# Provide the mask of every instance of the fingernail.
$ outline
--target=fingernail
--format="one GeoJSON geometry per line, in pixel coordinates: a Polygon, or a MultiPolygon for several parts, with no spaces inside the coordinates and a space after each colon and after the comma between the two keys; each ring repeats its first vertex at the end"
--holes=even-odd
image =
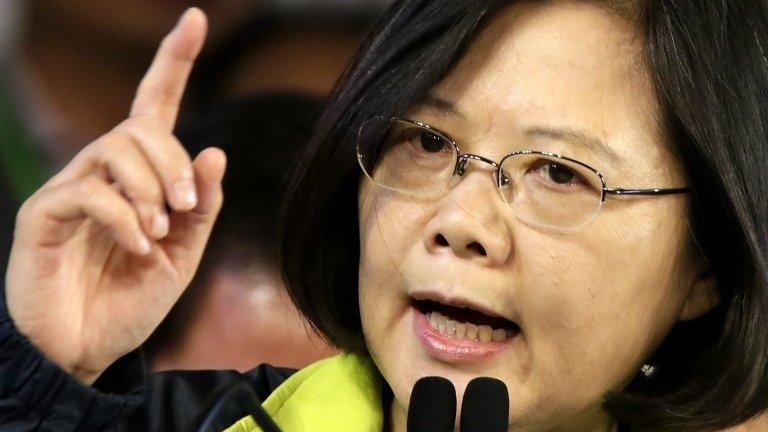
{"type": "Polygon", "coordinates": [[[143,233],[136,233],[136,243],[137,249],[140,254],[144,255],[148,254],[151,250],[151,245],[149,241],[143,233]]]}
{"type": "Polygon", "coordinates": [[[183,208],[187,208],[191,209],[197,205],[197,198],[194,185],[192,181],[188,179],[183,179],[176,182],[173,186],[173,192],[177,204],[183,208]]]}
{"type": "Polygon", "coordinates": [[[157,238],[161,238],[165,237],[168,233],[169,229],[169,220],[167,215],[159,210],[158,209],[153,217],[152,223],[152,227],[153,235],[157,238]]]}

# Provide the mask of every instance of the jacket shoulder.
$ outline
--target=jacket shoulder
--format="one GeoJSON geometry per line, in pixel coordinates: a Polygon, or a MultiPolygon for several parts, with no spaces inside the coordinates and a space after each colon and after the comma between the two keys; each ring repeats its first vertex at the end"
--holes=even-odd
{"type": "Polygon", "coordinates": [[[144,390],[144,403],[128,420],[124,430],[158,431],[175,430],[221,430],[254,411],[256,405],[265,399],[296,370],[263,364],[245,373],[234,371],[211,370],[205,371],[169,371],[152,374],[146,380],[144,390]]]}

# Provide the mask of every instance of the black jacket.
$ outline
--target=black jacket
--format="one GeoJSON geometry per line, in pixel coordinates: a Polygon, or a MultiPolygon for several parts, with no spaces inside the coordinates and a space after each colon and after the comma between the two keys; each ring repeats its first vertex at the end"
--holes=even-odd
{"type": "Polygon", "coordinates": [[[263,365],[243,374],[235,371],[177,371],[146,375],[140,350],[121,359],[106,371],[92,387],[83,384],[51,362],[17,330],[8,315],[3,289],[0,298],[0,431],[182,431],[218,431],[230,426],[241,418],[258,410],[259,400],[263,400],[279,385],[295,371],[263,365]]]}

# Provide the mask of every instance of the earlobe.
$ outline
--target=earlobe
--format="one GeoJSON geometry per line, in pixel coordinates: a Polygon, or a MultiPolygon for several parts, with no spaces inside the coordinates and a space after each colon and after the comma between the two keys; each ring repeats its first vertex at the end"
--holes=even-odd
{"type": "Polygon", "coordinates": [[[679,321],[690,321],[698,318],[715,308],[720,302],[720,293],[715,278],[708,270],[697,276],[690,289],[679,316],[679,321]]]}

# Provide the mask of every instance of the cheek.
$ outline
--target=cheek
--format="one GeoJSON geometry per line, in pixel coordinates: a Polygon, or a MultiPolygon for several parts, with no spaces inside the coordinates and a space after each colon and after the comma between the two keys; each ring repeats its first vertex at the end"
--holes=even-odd
{"type": "Polygon", "coordinates": [[[361,251],[360,270],[367,270],[367,276],[379,279],[387,273],[397,272],[404,259],[411,250],[422,242],[422,234],[427,222],[434,213],[434,206],[416,202],[410,202],[399,197],[395,193],[379,188],[362,187],[360,192],[359,211],[361,251]]]}
{"type": "MultiPolygon", "coordinates": [[[[407,201],[379,188],[372,189],[363,185],[360,192],[359,211],[361,251],[359,269],[359,286],[361,318],[366,336],[374,338],[393,322],[396,316],[409,304],[406,294],[402,265],[413,250],[421,245],[424,226],[431,217],[434,211],[431,206],[407,201]]],[[[368,343],[375,344],[375,340],[368,343]]]]}
{"type": "Polygon", "coordinates": [[[576,381],[589,381],[593,389],[618,388],[635,375],[636,369],[651,353],[674,323],[683,301],[680,273],[681,255],[680,240],[684,233],[684,225],[644,215],[637,221],[659,221],[638,223],[619,217],[615,224],[608,216],[592,229],[559,237],[536,238],[539,252],[520,255],[521,274],[525,281],[525,303],[532,317],[530,341],[533,353],[538,353],[553,380],[567,376],[576,381]]]}

